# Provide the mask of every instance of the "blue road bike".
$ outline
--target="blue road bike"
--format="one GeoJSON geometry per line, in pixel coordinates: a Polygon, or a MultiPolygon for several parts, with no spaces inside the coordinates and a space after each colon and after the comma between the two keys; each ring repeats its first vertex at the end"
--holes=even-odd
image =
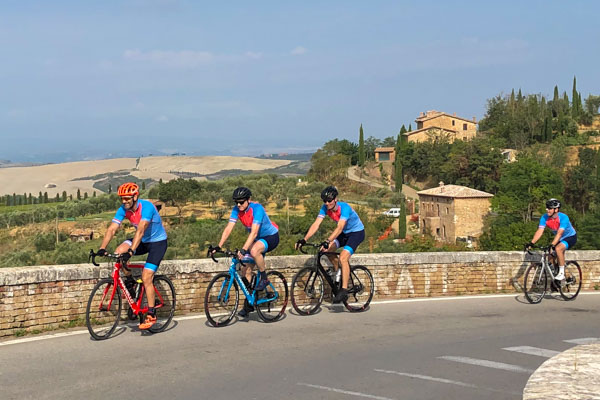
{"type": "Polygon", "coordinates": [[[228,271],[218,273],[209,284],[206,291],[204,305],[205,313],[210,324],[215,327],[225,326],[230,323],[236,314],[239,304],[239,291],[240,287],[249,304],[253,306],[262,320],[267,323],[277,321],[284,315],[288,300],[288,288],[286,279],[280,272],[272,270],[267,272],[268,284],[264,290],[258,290],[254,289],[256,278],[255,274],[249,288],[247,288],[238,272],[243,265],[254,264],[254,260],[245,258],[239,259],[237,250],[232,251],[228,250],[213,252],[213,248],[209,247],[208,253],[214,261],[218,262],[213,255],[219,253],[231,258],[231,264],[228,271]]]}

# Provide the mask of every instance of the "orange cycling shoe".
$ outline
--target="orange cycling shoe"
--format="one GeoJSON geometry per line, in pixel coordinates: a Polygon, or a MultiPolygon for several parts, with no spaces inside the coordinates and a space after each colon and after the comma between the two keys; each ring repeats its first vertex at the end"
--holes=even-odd
{"type": "Polygon", "coordinates": [[[154,325],[157,321],[157,320],[156,316],[153,316],[149,314],[145,316],[147,317],[143,323],[139,324],[139,329],[144,330],[148,329],[154,325]]]}

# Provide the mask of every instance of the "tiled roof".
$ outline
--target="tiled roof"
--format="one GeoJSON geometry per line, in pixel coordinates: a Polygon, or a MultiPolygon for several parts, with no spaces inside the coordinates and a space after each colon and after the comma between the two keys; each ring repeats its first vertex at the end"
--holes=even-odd
{"type": "Polygon", "coordinates": [[[493,195],[489,193],[470,188],[464,186],[454,185],[442,185],[437,187],[429,189],[423,190],[416,193],[419,195],[426,195],[442,197],[461,198],[486,198],[493,197],[493,195]]]}
{"type": "Polygon", "coordinates": [[[452,118],[458,119],[475,124],[478,122],[454,115],[451,115],[447,113],[433,110],[431,111],[427,111],[424,115],[420,116],[415,119],[416,122],[420,122],[435,118],[442,116],[446,116],[452,118]]]}
{"type": "Polygon", "coordinates": [[[418,133],[429,131],[431,130],[436,131],[443,131],[448,132],[455,133],[458,131],[456,130],[448,129],[440,127],[433,126],[419,129],[404,133],[403,135],[409,136],[418,133]]]}

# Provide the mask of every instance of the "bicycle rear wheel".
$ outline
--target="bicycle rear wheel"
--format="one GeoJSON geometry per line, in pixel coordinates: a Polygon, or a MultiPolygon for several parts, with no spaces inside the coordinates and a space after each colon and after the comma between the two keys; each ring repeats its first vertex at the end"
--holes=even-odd
{"type": "Polygon", "coordinates": [[[523,289],[526,299],[532,304],[536,304],[542,301],[547,291],[547,274],[541,263],[536,263],[529,266],[525,274],[523,289]]]}
{"type": "Polygon", "coordinates": [[[324,284],[323,279],[319,272],[314,268],[306,267],[299,270],[294,277],[292,281],[292,290],[291,297],[293,308],[301,315],[309,315],[315,313],[319,308],[323,300],[324,294],[324,284]]]}
{"type": "Polygon", "coordinates": [[[122,305],[121,292],[119,287],[114,288],[113,282],[113,278],[104,278],[95,285],[90,295],[86,309],[86,325],[91,336],[96,340],[103,340],[108,338],[114,331],[119,322],[122,305]]]}
{"type": "Polygon", "coordinates": [[[284,315],[288,300],[288,291],[287,282],[283,274],[277,271],[268,271],[267,276],[269,283],[264,291],[258,291],[257,294],[258,300],[269,299],[274,299],[264,303],[257,304],[255,308],[259,316],[263,321],[268,323],[277,321],[284,315]]]}
{"type": "Polygon", "coordinates": [[[153,283],[155,291],[155,309],[157,321],[153,326],[149,328],[149,331],[153,333],[164,331],[174,316],[176,304],[176,295],[174,287],[170,279],[163,275],[155,276],[153,283]]]}
{"type": "Polygon", "coordinates": [[[565,266],[564,275],[565,273],[565,279],[559,286],[559,290],[562,297],[567,301],[572,300],[576,298],[581,288],[582,284],[582,272],[580,267],[578,263],[574,261],[568,261],[565,266]]]}
{"type": "Polygon", "coordinates": [[[372,299],[374,292],[374,280],[369,270],[363,266],[353,266],[350,270],[350,275],[348,285],[348,299],[343,303],[350,312],[360,312],[366,310],[372,299]]]}
{"type": "Polygon", "coordinates": [[[205,295],[204,308],[207,319],[211,325],[215,327],[226,326],[233,318],[238,307],[239,301],[239,291],[237,283],[228,272],[221,272],[214,277],[209,284],[205,295]]]}

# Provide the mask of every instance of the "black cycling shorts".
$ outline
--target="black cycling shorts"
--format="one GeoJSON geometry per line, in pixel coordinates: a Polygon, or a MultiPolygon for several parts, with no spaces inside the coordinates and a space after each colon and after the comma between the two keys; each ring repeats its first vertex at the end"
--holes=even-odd
{"type": "MultiPolygon", "coordinates": [[[[141,242],[137,249],[135,251],[134,255],[139,255],[148,254],[144,268],[149,269],[155,272],[159,266],[166,252],[168,246],[166,238],[165,240],[154,242],[141,242]]],[[[125,242],[131,246],[133,239],[127,239],[125,242]]]]}

